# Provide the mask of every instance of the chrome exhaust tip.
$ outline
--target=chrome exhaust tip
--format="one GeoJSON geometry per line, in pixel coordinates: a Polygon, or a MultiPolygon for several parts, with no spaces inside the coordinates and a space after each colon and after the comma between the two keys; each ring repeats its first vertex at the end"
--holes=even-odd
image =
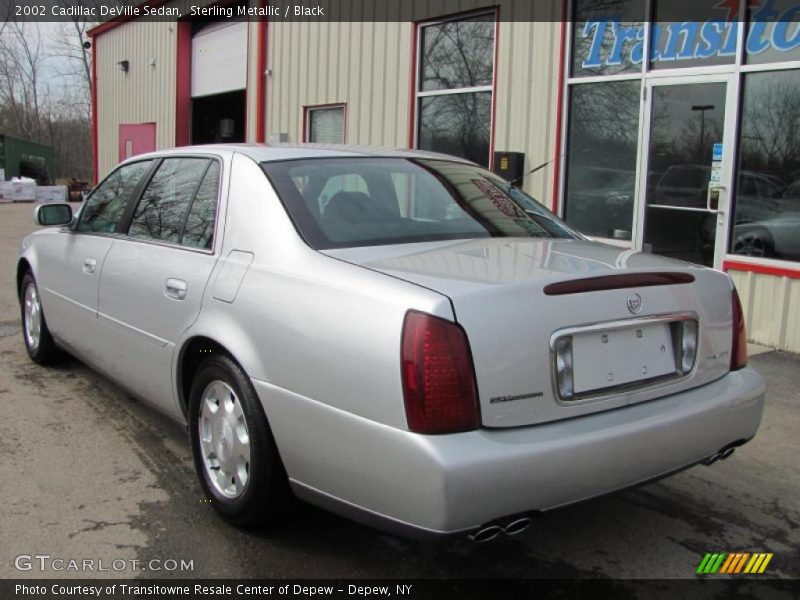
{"type": "Polygon", "coordinates": [[[503,528],[498,525],[493,524],[493,525],[486,526],[481,528],[476,532],[468,536],[471,541],[478,543],[487,542],[499,536],[503,532],[503,528]]]}
{"type": "Polygon", "coordinates": [[[718,460],[724,460],[730,457],[734,453],[736,449],[736,445],[730,445],[725,447],[701,462],[706,466],[710,466],[718,460]]]}
{"type": "Polygon", "coordinates": [[[531,519],[527,517],[517,517],[506,521],[494,522],[483,526],[467,537],[472,541],[478,543],[488,542],[503,534],[510,537],[522,534],[531,526],[531,519]]]}
{"type": "Polygon", "coordinates": [[[508,523],[503,530],[504,533],[509,536],[515,536],[523,533],[529,528],[531,524],[531,520],[526,517],[522,517],[514,520],[508,523]]]}

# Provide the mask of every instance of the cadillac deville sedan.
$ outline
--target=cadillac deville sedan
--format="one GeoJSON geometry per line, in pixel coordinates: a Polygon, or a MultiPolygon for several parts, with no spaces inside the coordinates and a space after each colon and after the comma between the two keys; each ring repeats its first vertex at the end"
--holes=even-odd
{"type": "Polygon", "coordinates": [[[190,147],[134,157],[120,165],[94,190],[74,216],[69,205],[42,205],[35,216],[42,228],[22,240],[17,272],[25,344],[32,360],[48,365],[66,351],[113,379],[132,394],[187,425],[200,484],[216,510],[234,524],[253,527],[276,517],[293,495],[374,526],[411,535],[462,534],[481,540],[525,530],[530,515],[659,478],[688,467],[725,458],[756,434],[763,410],[764,383],[747,362],[742,309],[729,277],[714,270],[592,242],[570,228],[528,196],[479,166],[443,155],[351,147],[234,145],[190,147]]]}

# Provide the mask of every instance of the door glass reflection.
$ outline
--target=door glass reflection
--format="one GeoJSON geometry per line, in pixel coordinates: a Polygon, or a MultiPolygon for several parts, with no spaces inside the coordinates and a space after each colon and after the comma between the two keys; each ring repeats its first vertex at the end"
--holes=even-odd
{"type": "Polygon", "coordinates": [[[713,262],[716,224],[716,214],[706,209],[714,145],[722,143],[724,123],[726,83],[708,83],[682,85],[654,86],[651,115],[644,240],[646,250],[683,260],[710,266],[713,262]]]}

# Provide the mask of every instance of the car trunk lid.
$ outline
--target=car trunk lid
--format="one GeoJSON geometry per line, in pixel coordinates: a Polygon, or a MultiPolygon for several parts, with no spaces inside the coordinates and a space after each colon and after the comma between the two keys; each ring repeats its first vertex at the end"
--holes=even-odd
{"type": "Polygon", "coordinates": [[[730,283],[720,272],[668,259],[581,240],[533,240],[522,238],[486,239],[329,250],[325,254],[438,291],[451,299],[455,319],[463,326],[470,341],[479,393],[482,424],[487,427],[512,427],[563,419],[653,399],[707,383],[728,373],[731,343],[731,320],[730,283]],[[558,394],[556,344],[563,338],[570,338],[574,371],[573,397],[558,394]],[[687,321],[698,323],[697,362],[687,374],[680,370],[681,323],[687,321]]]}

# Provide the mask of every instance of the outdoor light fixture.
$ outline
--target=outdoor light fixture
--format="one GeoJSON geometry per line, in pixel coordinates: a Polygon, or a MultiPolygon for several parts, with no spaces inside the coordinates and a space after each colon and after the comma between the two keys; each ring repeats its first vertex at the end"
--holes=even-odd
{"type": "Polygon", "coordinates": [[[126,74],[129,70],[129,61],[127,60],[122,60],[117,63],[119,66],[121,71],[125,72],[126,74]]]}

